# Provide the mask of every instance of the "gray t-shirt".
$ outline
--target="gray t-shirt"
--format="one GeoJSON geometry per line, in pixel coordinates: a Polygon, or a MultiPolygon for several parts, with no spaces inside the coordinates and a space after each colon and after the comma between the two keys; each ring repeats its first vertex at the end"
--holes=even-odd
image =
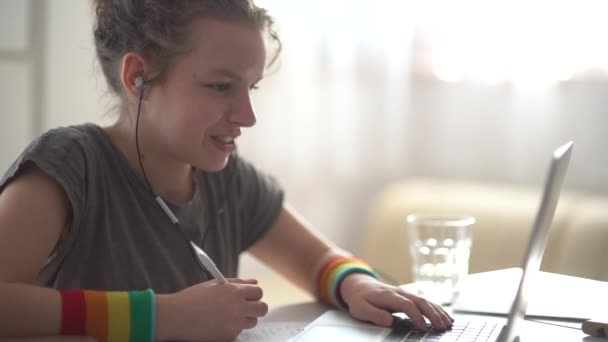
{"type": "MultiPolygon", "coordinates": [[[[111,291],[139,290],[149,288],[158,293],[171,293],[209,279],[209,274],[201,270],[193,256],[186,240],[154,200],[141,177],[133,170],[126,158],[112,143],[102,128],[91,124],[53,129],[31,143],[9,169],[0,182],[0,193],[27,161],[34,163],[63,187],[73,210],[71,229],[38,275],[37,282],[45,286],[66,289],[93,289],[111,291]]],[[[283,191],[274,179],[262,173],[237,154],[232,154],[226,168],[219,172],[212,173],[194,169],[195,193],[190,203],[176,205],[166,202],[178,218],[187,236],[195,243],[203,248],[227,277],[237,276],[239,254],[247,249],[271,227],[282,207],[283,191]]]]}

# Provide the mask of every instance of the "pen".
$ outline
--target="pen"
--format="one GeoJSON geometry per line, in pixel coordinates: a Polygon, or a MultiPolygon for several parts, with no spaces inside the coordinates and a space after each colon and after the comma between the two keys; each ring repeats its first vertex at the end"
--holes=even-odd
{"type": "MultiPolygon", "coordinates": [[[[212,274],[215,279],[224,284],[229,283],[219,270],[212,260],[204,251],[191,241],[189,241],[191,245],[194,249],[198,258],[206,269],[208,271],[212,274]]],[[[161,208],[169,218],[181,232],[185,239],[189,240],[183,231],[180,226],[177,218],[169,208],[160,196],[156,196],[155,200],[161,208]]]]}
{"type": "Polygon", "coordinates": [[[226,279],[211,259],[205,252],[194,243],[190,241],[190,243],[196,252],[196,254],[199,259],[208,271],[220,282],[225,284],[229,282],[226,279]]]}

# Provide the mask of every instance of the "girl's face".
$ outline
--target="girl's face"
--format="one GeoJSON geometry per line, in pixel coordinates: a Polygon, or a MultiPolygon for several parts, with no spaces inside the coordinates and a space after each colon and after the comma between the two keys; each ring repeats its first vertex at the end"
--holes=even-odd
{"type": "Polygon", "coordinates": [[[187,163],[207,171],[219,171],[226,165],[229,154],[235,150],[237,137],[241,134],[241,127],[252,127],[257,122],[251,100],[251,92],[263,76],[266,62],[266,47],[263,31],[251,25],[205,18],[196,21],[190,26],[189,45],[192,49],[186,53],[175,57],[163,81],[150,86],[142,116],[143,130],[152,130],[147,135],[155,150],[165,154],[174,161],[187,163]]]}

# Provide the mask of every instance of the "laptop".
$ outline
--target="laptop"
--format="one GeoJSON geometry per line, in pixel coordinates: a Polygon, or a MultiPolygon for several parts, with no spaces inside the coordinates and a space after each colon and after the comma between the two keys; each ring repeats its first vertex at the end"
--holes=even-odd
{"type": "Polygon", "coordinates": [[[545,183],[540,205],[530,235],[522,268],[522,272],[517,293],[508,316],[507,324],[503,326],[500,322],[489,320],[478,320],[470,321],[457,315],[452,315],[456,320],[450,330],[441,333],[430,328],[428,332],[417,331],[411,321],[402,314],[393,314],[396,318],[392,328],[384,328],[356,320],[347,313],[335,310],[331,310],[322,315],[310,324],[299,334],[291,340],[297,342],[342,341],[356,342],[361,341],[468,341],[513,342],[519,340],[518,332],[526,312],[529,294],[530,278],[539,271],[542,258],[549,236],[549,230],[558,203],[560,191],[564,180],[572,151],[573,143],[569,142],[556,149],[553,153],[545,183]]]}

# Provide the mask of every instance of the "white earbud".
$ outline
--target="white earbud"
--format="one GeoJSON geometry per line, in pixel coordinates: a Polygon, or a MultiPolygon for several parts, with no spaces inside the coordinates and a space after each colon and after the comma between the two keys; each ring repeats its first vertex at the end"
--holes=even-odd
{"type": "Polygon", "coordinates": [[[139,88],[141,89],[144,83],[144,79],[143,76],[138,76],[135,80],[135,85],[139,88]]]}

